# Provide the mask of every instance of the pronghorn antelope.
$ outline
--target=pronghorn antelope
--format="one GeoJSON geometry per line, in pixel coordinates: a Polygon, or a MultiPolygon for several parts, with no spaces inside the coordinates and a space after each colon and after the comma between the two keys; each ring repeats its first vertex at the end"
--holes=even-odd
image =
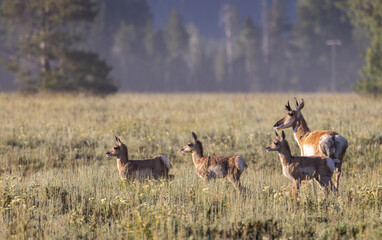
{"type": "Polygon", "coordinates": [[[338,190],[339,180],[341,173],[342,161],[348,146],[348,141],[341,135],[333,131],[320,130],[311,132],[301,112],[301,111],[304,106],[304,100],[303,98],[300,103],[295,97],[296,107],[294,111],[290,106],[289,101],[285,108],[288,111],[286,116],[281,119],[274,124],[275,130],[278,130],[292,127],[294,132],[294,136],[300,148],[302,156],[316,156],[316,155],[329,157],[340,160],[335,166],[337,169],[336,175],[334,179],[335,184],[334,185],[335,189],[338,190]]]}
{"type": "Polygon", "coordinates": [[[117,158],[117,166],[121,179],[132,178],[144,178],[151,177],[155,178],[164,177],[166,178],[171,177],[168,173],[172,166],[168,159],[164,156],[155,156],[154,158],[143,160],[128,160],[128,150],[125,144],[117,137],[115,137],[116,143],[114,147],[109,151],[106,154],[107,157],[116,156],[117,158]]]}
{"type": "Polygon", "coordinates": [[[193,139],[187,143],[187,145],[181,149],[181,153],[192,153],[192,157],[198,176],[207,181],[214,178],[227,178],[233,184],[236,189],[241,190],[240,177],[242,173],[247,167],[247,165],[241,156],[237,155],[233,156],[210,156],[204,157],[202,144],[197,138],[196,133],[192,132],[193,139]]]}
{"type": "Polygon", "coordinates": [[[293,181],[293,188],[292,188],[294,200],[296,201],[299,188],[302,180],[307,180],[314,179],[318,182],[320,186],[325,188],[327,194],[329,189],[328,188],[329,183],[331,182],[331,178],[335,169],[335,163],[340,161],[337,159],[333,159],[329,157],[321,156],[292,156],[289,145],[285,138],[285,134],[282,130],[282,137],[279,136],[275,130],[276,137],[270,146],[266,148],[266,152],[273,151],[277,151],[279,155],[283,169],[283,174],[288,178],[293,181]]]}

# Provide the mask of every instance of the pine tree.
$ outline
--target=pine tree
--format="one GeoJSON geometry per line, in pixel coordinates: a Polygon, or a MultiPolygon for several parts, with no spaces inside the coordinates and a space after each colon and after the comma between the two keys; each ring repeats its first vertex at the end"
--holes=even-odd
{"type": "Polygon", "coordinates": [[[348,11],[347,12],[354,25],[365,29],[370,39],[370,46],[366,48],[366,52],[364,55],[365,65],[361,68],[360,73],[361,76],[353,87],[355,91],[363,94],[382,95],[382,20],[382,0],[350,0],[341,6],[348,11]]]}
{"type": "Polygon", "coordinates": [[[174,9],[170,15],[170,20],[164,30],[164,38],[169,54],[169,56],[166,62],[165,83],[169,89],[174,90],[179,90],[187,84],[181,81],[185,78],[183,77],[188,74],[188,70],[187,65],[185,59],[185,55],[187,51],[189,42],[189,34],[188,34],[181,18],[177,11],[174,9]]]}
{"type": "Polygon", "coordinates": [[[239,39],[240,53],[244,59],[243,64],[244,62],[244,70],[245,74],[244,78],[243,89],[248,90],[255,90],[259,91],[261,82],[261,72],[260,74],[261,66],[260,38],[258,29],[254,25],[251,19],[249,17],[245,19],[243,27],[240,33],[239,39]]]}
{"type": "Polygon", "coordinates": [[[357,50],[353,43],[352,36],[353,27],[347,17],[345,12],[336,5],[342,0],[328,0],[320,1],[300,0],[298,3],[297,18],[293,34],[293,42],[295,49],[293,58],[295,66],[294,69],[297,83],[295,90],[329,90],[331,85],[331,61],[330,49],[326,44],[326,40],[339,40],[343,43],[337,50],[337,78],[338,84],[337,89],[346,89],[351,83],[352,79],[356,79],[356,74],[348,69],[353,68],[359,64],[359,59],[357,50]]]}
{"type": "Polygon", "coordinates": [[[69,91],[83,91],[96,93],[113,92],[117,90],[110,78],[105,73],[110,71],[109,67],[99,59],[97,54],[77,50],[72,46],[78,42],[80,38],[70,33],[69,29],[72,25],[84,22],[91,22],[95,18],[97,11],[95,3],[91,0],[3,0],[1,3],[1,17],[7,24],[7,28],[15,28],[18,35],[18,40],[15,46],[17,49],[12,56],[15,61],[15,68],[13,69],[16,74],[17,78],[23,85],[26,89],[58,91],[66,90],[69,91]],[[70,66],[80,62],[82,63],[82,68],[74,70],[70,66]],[[92,84],[81,85],[80,82],[87,82],[83,79],[91,79],[92,84]],[[93,71],[93,69],[104,69],[101,71],[93,71]]]}
{"type": "Polygon", "coordinates": [[[288,80],[287,79],[286,69],[289,62],[286,57],[289,50],[289,37],[291,29],[291,26],[286,16],[286,7],[289,1],[281,0],[273,0],[272,5],[270,9],[267,13],[268,24],[269,46],[269,59],[268,66],[263,69],[267,70],[266,75],[267,81],[263,83],[266,90],[282,91],[285,84],[288,80]]]}

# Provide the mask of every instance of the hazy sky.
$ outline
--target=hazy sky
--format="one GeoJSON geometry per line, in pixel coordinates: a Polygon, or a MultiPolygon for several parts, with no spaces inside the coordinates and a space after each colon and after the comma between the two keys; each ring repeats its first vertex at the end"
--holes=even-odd
{"type": "MultiPolygon", "coordinates": [[[[223,31],[220,22],[220,14],[223,3],[228,3],[236,5],[239,15],[241,21],[247,16],[250,16],[257,26],[261,26],[261,0],[185,0],[147,0],[148,3],[154,16],[154,27],[157,29],[161,27],[168,22],[169,16],[173,8],[177,9],[186,24],[192,23],[198,27],[202,35],[208,38],[216,38],[223,37],[223,31]]],[[[289,0],[287,11],[287,16],[294,22],[296,11],[296,0],[289,0]]]]}

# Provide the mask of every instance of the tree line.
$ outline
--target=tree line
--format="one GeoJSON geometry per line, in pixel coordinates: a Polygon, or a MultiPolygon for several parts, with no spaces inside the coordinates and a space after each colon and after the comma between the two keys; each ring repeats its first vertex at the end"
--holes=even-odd
{"type": "MultiPolygon", "coordinates": [[[[0,37],[1,62],[6,70],[12,73],[18,88],[29,91],[67,91],[97,93],[110,93],[118,91],[172,92],[179,91],[228,91],[232,92],[289,91],[349,91],[353,88],[360,92],[382,93],[381,64],[380,32],[382,28],[379,20],[381,0],[360,0],[312,1],[302,0],[297,2],[297,16],[293,21],[286,15],[286,7],[291,1],[276,0],[263,1],[261,27],[249,17],[242,19],[234,5],[222,4],[220,12],[221,30],[226,34],[224,39],[208,39],[203,37],[195,25],[184,23],[180,14],[176,10],[172,11],[164,27],[153,29],[154,16],[146,0],[123,0],[118,1],[96,0],[1,0],[0,17],[0,37]],[[337,40],[342,44],[336,47],[334,60],[331,46],[327,46],[328,40],[337,40]],[[333,59],[335,64],[335,85],[333,85],[333,59]]],[[[3,81],[10,78],[6,73],[0,72],[3,81]]]]}

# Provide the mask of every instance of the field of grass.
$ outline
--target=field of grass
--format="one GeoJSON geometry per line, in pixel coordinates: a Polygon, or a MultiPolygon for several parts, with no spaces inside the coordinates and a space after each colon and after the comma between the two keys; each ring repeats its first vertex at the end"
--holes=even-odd
{"type": "MultiPolygon", "coordinates": [[[[140,239],[281,238],[363,238],[373,239],[382,237],[382,99],[363,98],[352,94],[297,94],[305,99],[304,116],[311,130],[328,129],[337,131],[348,139],[349,147],[345,156],[339,193],[339,197],[329,196],[326,200],[321,190],[316,195],[310,182],[302,185],[297,205],[292,199],[290,182],[283,174],[277,152],[268,153],[264,150],[274,138],[273,124],[285,114],[284,105],[295,96],[291,94],[187,94],[171,95],[149,94],[120,94],[103,98],[67,95],[48,95],[24,96],[17,94],[0,94],[0,239],[46,238],[51,239],[122,239],[131,238],[140,239]],[[203,143],[205,155],[218,155],[241,154],[249,166],[240,179],[247,190],[239,195],[227,180],[217,180],[206,183],[197,177],[190,155],[182,155],[179,151],[191,138],[191,131],[195,131],[203,143]],[[106,158],[105,154],[114,144],[114,135],[119,135],[129,148],[129,156],[133,159],[142,159],[161,154],[167,156],[174,166],[170,173],[176,176],[173,181],[126,182],[119,179],[115,159],[106,158]]],[[[286,135],[295,156],[301,154],[290,129],[286,129],[286,135]]]]}

